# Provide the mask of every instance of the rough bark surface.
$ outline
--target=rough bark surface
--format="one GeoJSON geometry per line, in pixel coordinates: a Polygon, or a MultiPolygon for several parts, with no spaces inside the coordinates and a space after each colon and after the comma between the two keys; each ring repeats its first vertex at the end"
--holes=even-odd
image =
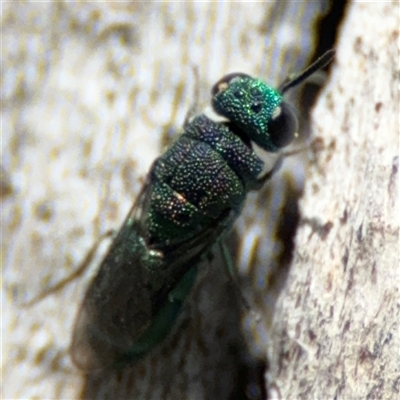
{"type": "Polygon", "coordinates": [[[296,242],[293,265],[278,275],[285,243],[279,243],[277,231],[282,210],[296,214],[297,194],[293,199],[294,210],[283,201],[287,193],[299,192],[290,166],[260,193],[251,195],[238,225],[237,266],[243,286],[243,293],[262,319],[240,307],[216,256],[191,296],[181,322],[171,336],[143,362],[120,373],[85,375],[73,366],[67,353],[76,312],[86,287],[109,243],[102,242],[90,269],[69,284],[29,308],[21,305],[76,271],[88,252],[106,230],[118,228],[138,193],[151,163],[181,125],[194,99],[196,67],[201,104],[208,102],[209,88],[226,72],[241,71],[263,77],[276,86],[290,73],[304,67],[314,45],[313,28],[325,10],[316,2],[236,3],[127,3],[12,2],[2,4],[2,154],[1,162],[3,301],[3,398],[96,399],[243,399],[241,383],[246,373],[245,344],[261,358],[268,357],[268,371],[262,374],[271,397],[319,399],[326,398],[395,398],[399,392],[399,206],[398,177],[399,131],[399,3],[356,3],[351,6],[342,27],[332,77],[313,118],[314,133],[321,145],[310,167],[301,204],[301,223],[296,242]]]}
{"type": "Polygon", "coordinates": [[[321,148],[314,163],[310,167],[301,204],[302,223],[297,236],[295,257],[287,285],[277,306],[274,322],[276,329],[273,348],[269,354],[270,367],[267,380],[274,389],[274,396],[281,398],[312,399],[394,399],[400,396],[400,357],[399,236],[399,130],[399,3],[356,3],[351,6],[338,40],[336,61],[330,81],[313,116],[314,135],[320,140],[321,148]]]}

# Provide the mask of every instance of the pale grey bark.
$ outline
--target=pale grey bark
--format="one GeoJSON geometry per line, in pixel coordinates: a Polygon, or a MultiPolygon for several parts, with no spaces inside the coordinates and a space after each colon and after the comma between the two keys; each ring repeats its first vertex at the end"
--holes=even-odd
{"type": "Polygon", "coordinates": [[[302,219],[315,222],[302,224],[297,237],[295,258],[287,285],[280,298],[274,319],[275,335],[270,353],[270,370],[267,378],[277,397],[303,399],[392,399],[400,397],[400,381],[399,212],[399,30],[399,4],[375,3],[356,3],[351,6],[341,30],[337,48],[337,55],[331,78],[313,117],[314,134],[323,142],[323,148],[318,152],[317,161],[310,166],[301,207],[302,219]]]}
{"type": "MultiPolygon", "coordinates": [[[[201,104],[207,102],[209,87],[226,72],[241,71],[262,76],[277,85],[288,73],[302,68],[312,47],[312,24],[322,12],[314,9],[314,18],[306,23],[305,6],[294,3],[149,3],[53,3],[3,3],[2,26],[2,179],[3,351],[3,398],[78,398],[84,394],[93,398],[205,399],[226,397],[235,389],[238,354],[242,352],[236,301],[217,260],[210,265],[191,298],[181,324],[166,342],[142,363],[124,373],[86,377],[72,365],[67,353],[76,312],[87,284],[108,244],[102,245],[92,270],[30,308],[20,305],[74,272],[101,234],[120,225],[131,206],[153,159],[162,152],[168,129],[180,127],[194,97],[194,68],[198,69],[201,104]]],[[[293,179],[284,174],[262,193],[252,195],[238,224],[239,240],[236,264],[247,287],[242,290],[262,320],[244,312],[242,325],[249,348],[260,356],[269,356],[269,369],[266,376],[271,395],[287,398],[394,398],[399,390],[399,352],[398,237],[399,233],[398,170],[399,108],[398,3],[353,4],[343,26],[331,81],[314,115],[314,133],[324,143],[310,169],[301,206],[303,222],[296,240],[295,258],[284,291],[286,272],[277,280],[266,279],[280,273],[275,259],[283,247],[274,237],[280,207],[273,196],[290,191],[293,179]]]]}

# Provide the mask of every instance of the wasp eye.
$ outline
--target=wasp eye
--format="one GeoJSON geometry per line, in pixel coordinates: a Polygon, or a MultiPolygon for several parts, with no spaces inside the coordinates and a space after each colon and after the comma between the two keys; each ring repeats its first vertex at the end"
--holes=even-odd
{"type": "Polygon", "coordinates": [[[213,85],[211,92],[212,96],[214,96],[219,93],[225,90],[233,80],[238,78],[249,77],[249,75],[242,73],[230,73],[232,74],[228,74],[221,78],[218,82],[213,85]]]}
{"type": "Polygon", "coordinates": [[[298,121],[294,111],[287,103],[283,102],[276,109],[271,119],[268,124],[268,130],[271,140],[276,147],[281,148],[286,146],[291,143],[298,129],[298,121]]]}

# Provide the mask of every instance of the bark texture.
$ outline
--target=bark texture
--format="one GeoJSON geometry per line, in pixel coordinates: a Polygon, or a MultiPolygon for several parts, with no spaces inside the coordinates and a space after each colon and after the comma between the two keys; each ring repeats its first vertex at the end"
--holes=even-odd
{"type": "Polygon", "coordinates": [[[330,81],[313,115],[314,134],[322,143],[315,162],[310,165],[301,206],[302,223],[297,237],[295,257],[287,285],[280,298],[274,318],[276,333],[269,356],[268,382],[276,397],[303,399],[393,399],[399,397],[400,384],[399,207],[399,3],[356,3],[351,6],[338,40],[336,61],[330,81]]]}
{"type": "Polygon", "coordinates": [[[310,165],[301,202],[299,231],[293,246],[291,241],[298,216],[297,200],[301,185],[302,164],[288,158],[285,170],[264,190],[250,196],[242,217],[238,220],[235,259],[245,295],[253,311],[243,310],[225,276],[218,256],[204,268],[204,276],[190,297],[180,323],[163,344],[139,364],[121,372],[85,375],[73,366],[67,353],[76,313],[86,287],[109,243],[102,242],[89,271],[85,271],[74,281],[29,308],[22,305],[77,270],[91,248],[107,230],[118,228],[129,210],[151,164],[180,127],[191,104],[208,104],[211,85],[228,72],[240,71],[259,76],[277,86],[289,73],[303,69],[315,44],[314,28],[326,9],[319,2],[233,3],[167,3],[10,2],[2,4],[2,154],[1,162],[3,299],[3,398],[94,399],[255,399],[264,396],[262,387],[267,388],[270,397],[290,399],[355,398],[392,399],[399,394],[399,206],[398,177],[399,131],[399,3],[353,3],[342,27],[332,77],[313,116],[313,130],[321,145],[310,165]],[[262,362],[248,361],[247,346],[262,362]],[[196,74],[199,96],[195,95],[196,74]],[[268,370],[263,366],[268,357],[268,370]]]}

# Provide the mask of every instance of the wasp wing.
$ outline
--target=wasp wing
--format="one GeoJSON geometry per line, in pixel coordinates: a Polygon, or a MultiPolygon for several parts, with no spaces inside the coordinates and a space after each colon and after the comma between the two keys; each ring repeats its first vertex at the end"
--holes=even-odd
{"type": "Polygon", "coordinates": [[[103,261],[97,274],[89,286],[77,316],[70,351],[73,361],[80,369],[90,371],[126,364],[142,357],[168,333],[195,278],[197,265],[208,253],[225,227],[219,220],[189,240],[176,245],[162,257],[162,263],[155,268],[150,268],[143,254],[148,255],[150,250],[146,247],[140,221],[145,206],[152,189],[152,183],[148,180],[103,261]]]}

